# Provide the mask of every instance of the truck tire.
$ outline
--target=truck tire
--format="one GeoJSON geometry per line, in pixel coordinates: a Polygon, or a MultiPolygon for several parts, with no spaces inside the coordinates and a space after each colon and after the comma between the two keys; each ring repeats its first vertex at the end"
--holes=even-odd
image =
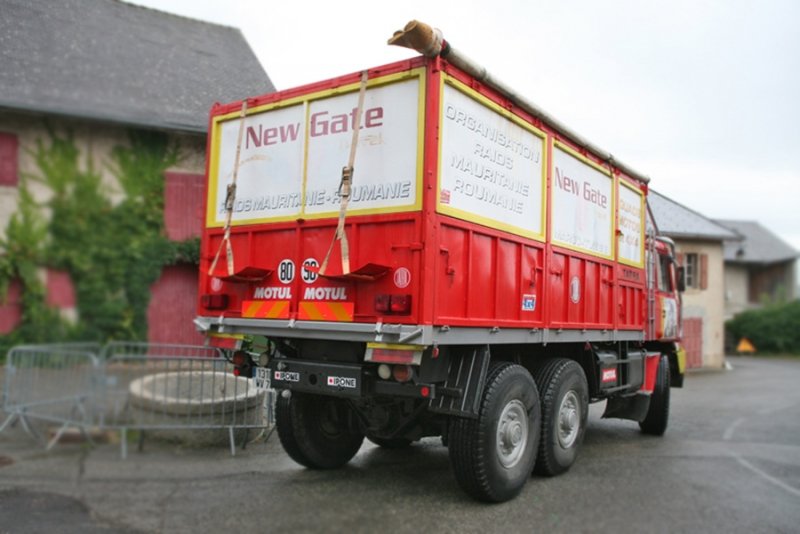
{"type": "Polygon", "coordinates": [[[364,436],[356,426],[351,407],[345,400],[332,397],[299,393],[293,393],[289,398],[279,396],[276,408],[276,422],[279,439],[284,449],[294,461],[306,467],[314,469],[334,469],[346,464],[360,449],[364,436]]]}
{"type": "Polygon", "coordinates": [[[366,436],[368,440],[382,448],[387,449],[400,449],[407,448],[412,444],[412,440],[405,438],[392,438],[388,439],[370,436],[366,436]]]}
{"type": "Polygon", "coordinates": [[[644,420],[639,423],[640,428],[643,433],[651,435],[660,436],[664,434],[667,428],[669,415],[670,391],[670,374],[669,361],[668,357],[662,355],[660,359],[657,373],[655,386],[650,399],[650,404],[644,420]]]}
{"type": "Polygon", "coordinates": [[[463,418],[452,418],[449,431],[449,454],[457,482],[466,493],[478,500],[490,502],[500,502],[508,500],[518,495],[529,478],[535,461],[540,429],[540,411],[538,391],[530,373],[522,366],[506,362],[493,363],[489,370],[481,400],[477,419],[463,418]]]}
{"type": "Polygon", "coordinates": [[[588,386],[585,374],[581,366],[573,360],[558,358],[547,361],[537,372],[535,380],[541,394],[542,422],[541,439],[534,473],[539,475],[554,476],[567,471],[576,460],[577,454],[584,437],[588,414],[588,386]]]}

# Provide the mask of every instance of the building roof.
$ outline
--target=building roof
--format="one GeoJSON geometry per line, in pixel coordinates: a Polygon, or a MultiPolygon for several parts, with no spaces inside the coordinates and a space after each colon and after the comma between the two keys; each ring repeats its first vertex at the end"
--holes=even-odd
{"type": "Polygon", "coordinates": [[[64,115],[162,129],[196,132],[206,132],[210,108],[214,102],[228,102],[273,91],[275,87],[238,29],[178,16],[113,0],[0,0],[0,108],[64,115]]]}
{"type": "Polygon", "coordinates": [[[724,258],[726,262],[732,263],[755,264],[765,264],[780,263],[796,259],[800,253],[762,225],[755,221],[725,220],[717,220],[717,222],[740,235],[741,239],[737,241],[725,242],[724,247],[724,258]]]}
{"type": "Polygon", "coordinates": [[[648,202],[660,233],[675,239],[711,240],[715,241],[735,240],[740,238],[736,233],[695,211],[682,205],[651,189],[648,195],[648,202]]]}

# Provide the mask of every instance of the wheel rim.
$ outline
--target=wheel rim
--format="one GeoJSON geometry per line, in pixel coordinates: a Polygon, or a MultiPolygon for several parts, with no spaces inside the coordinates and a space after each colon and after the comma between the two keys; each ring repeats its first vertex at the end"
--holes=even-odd
{"type": "Polygon", "coordinates": [[[342,420],[339,408],[335,402],[331,401],[327,401],[321,412],[321,418],[319,422],[319,427],[322,433],[327,437],[333,439],[338,438],[342,433],[342,420]]]}
{"type": "Polygon", "coordinates": [[[510,468],[516,465],[522,457],[527,445],[528,435],[528,423],[527,410],[522,402],[516,399],[509,402],[504,408],[498,422],[496,445],[498,458],[503,467],[510,468]]]}
{"type": "Polygon", "coordinates": [[[573,446],[578,436],[580,428],[581,410],[577,395],[575,391],[571,390],[563,397],[558,414],[558,440],[561,447],[567,449],[573,446]]]}

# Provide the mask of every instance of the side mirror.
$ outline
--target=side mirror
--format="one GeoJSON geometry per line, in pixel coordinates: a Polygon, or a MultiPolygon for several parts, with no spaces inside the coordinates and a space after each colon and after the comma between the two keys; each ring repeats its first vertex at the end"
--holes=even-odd
{"type": "Polygon", "coordinates": [[[685,266],[679,266],[676,271],[677,275],[677,288],[679,292],[684,292],[686,288],[685,271],[685,266]]]}

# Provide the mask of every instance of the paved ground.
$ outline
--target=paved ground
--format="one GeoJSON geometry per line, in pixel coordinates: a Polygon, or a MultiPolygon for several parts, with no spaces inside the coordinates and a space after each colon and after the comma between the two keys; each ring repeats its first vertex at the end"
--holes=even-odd
{"type": "Polygon", "coordinates": [[[588,434],[578,461],[569,473],[553,479],[532,478],[518,499],[499,505],[482,505],[469,500],[457,489],[445,451],[433,438],[404,451],[385,451],[366,444],[349,467],[335,472],[315,472],[298,468],[282,451],[276,437],[231,457],[226,449],[178,449],[147,443],[142,453],[132,452],[128,460],[119,460],[119,448],[109,444],[91,450],[81,445],[60,445],[46,454],[17,428],[0,435],[0,533],[52,532],[249,532],[254,531],[331,532],[491,532],[495,531],[608,532],[800,532],[800,360],[763,360],[732,357],[733,371],[690,374],[685,390],[673,390],[672,417],[666,437],[643,437],[634,423],[599,418],[603,406],[593,406],[588,434]]]}

